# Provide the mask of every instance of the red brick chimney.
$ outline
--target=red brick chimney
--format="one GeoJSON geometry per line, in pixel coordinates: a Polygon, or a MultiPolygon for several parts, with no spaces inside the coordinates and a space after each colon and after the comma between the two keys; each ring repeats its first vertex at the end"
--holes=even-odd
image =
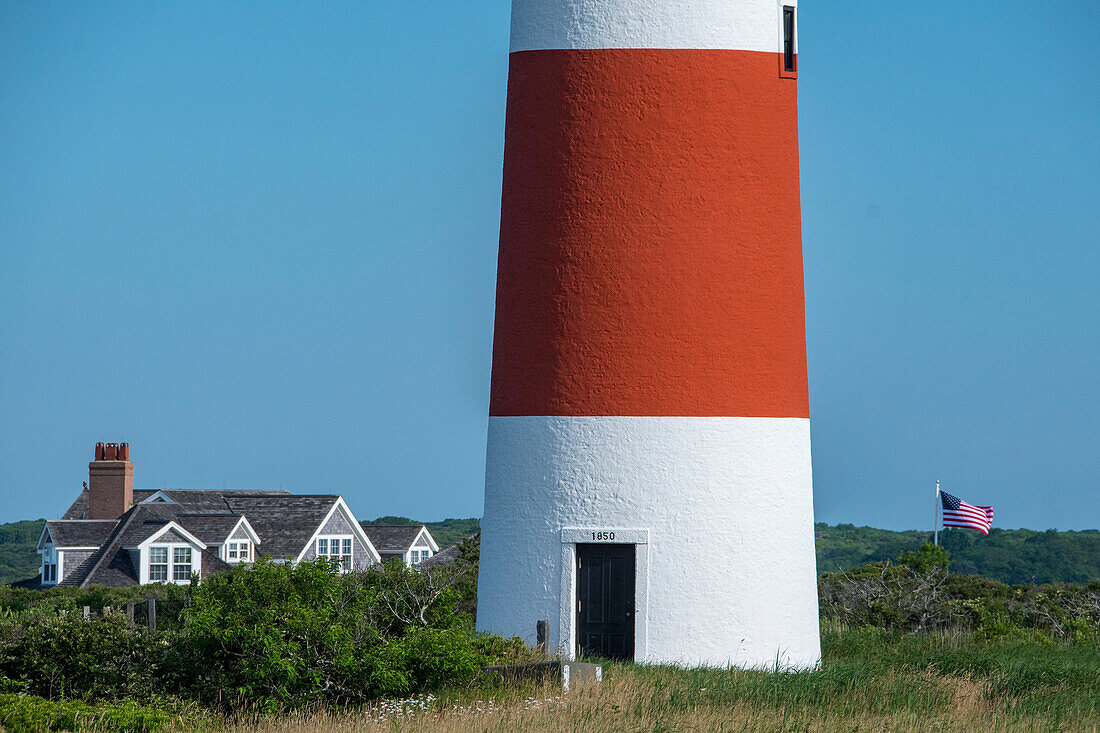
{"type": "Polygon", "coordinates": [[[129,448],[127,443],[105,443],[96,444],[95,460],[89,464],[89,500],[88,519],[117,519],[133,505],[133,465],[129,460],[129,448]]]}

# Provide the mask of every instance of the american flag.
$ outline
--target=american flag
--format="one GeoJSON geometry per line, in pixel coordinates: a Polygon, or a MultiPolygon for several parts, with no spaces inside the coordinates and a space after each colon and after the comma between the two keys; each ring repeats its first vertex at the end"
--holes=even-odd
{"type": "Polygon", "coordinates": [[[968,527],[980,530],[983,534],[987,535],[992,523],[993,513],[993,506],[975,506],[962,501],[958,498],[948,493],[940,491],[943,513],[943,525],[954,527],[968,527]]]}

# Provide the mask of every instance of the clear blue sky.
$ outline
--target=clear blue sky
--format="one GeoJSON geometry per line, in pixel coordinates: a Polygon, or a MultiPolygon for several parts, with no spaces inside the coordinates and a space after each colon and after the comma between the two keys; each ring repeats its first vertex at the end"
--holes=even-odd
{"type": "MultiPolygon", "coordinates": [[[[463,0],[339,3],[38,3],[1,0],[0,5],[0,446],[0,521],[59,515],[79,490],[96,441],[129,440],[138,487],[268,487],[344,493],[361,518],[398,513],[424,519],[481,515],[508,44],[508,2],[463,0]]],[[[1100,2],[866,3],[808,0],[800,8],[800,108],[803,214],[816,512],[819,520],[900,528],[929,527],[935,478],[969,502],[995,504],[997,526],[1074,529],[1100,527],[1100,286],[1098,153],[1100,2]]]]}

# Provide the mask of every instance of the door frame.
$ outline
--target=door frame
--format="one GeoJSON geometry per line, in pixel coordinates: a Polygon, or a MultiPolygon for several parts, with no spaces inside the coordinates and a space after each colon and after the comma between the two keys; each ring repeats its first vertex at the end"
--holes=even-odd
{"type": "Polygon", "coordinates": [[[635,544],[635,621],[634,658],[636,662],[644,662],[647,657],[648,637],[648,555],[649,529],[599,526],[595,527],[571,527],[561,529],[561,603],[559,619],[559,640],[561,657],[570,660],[575,659],[576,653],[577,553],[576,544],[635,544]]]}

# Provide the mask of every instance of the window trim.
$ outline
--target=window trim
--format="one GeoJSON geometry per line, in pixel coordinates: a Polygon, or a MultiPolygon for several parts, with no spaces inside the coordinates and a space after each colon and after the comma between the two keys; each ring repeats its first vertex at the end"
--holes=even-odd
{"type": "Polygon", "coordinates": [[[201,550],[188,543],[172,542],[147,545],[146,552],[142,558],[144,580],[148,583],[164,583],[181,585],[190,584],[194,574],[201,572],[201,550]],[[153,562],[153,551],[166,551],[165,562],[153,562]],[[188,550],[189,562],[177,562],[177,553],[182,550],[188,550]],[[154,567],[164,568],[165,577],[154,577],[154,567]],[[188,567],[186,577],[179,577],[177,568],[188,567]]]}
{"type": "Polygon", "coordinates": [[[172,575],[171,560],[171,547],[167,545],[158,545],[149,547],[148,576],[150,582],[167,582],[172,575]],[[163,562],[158,561],[154,562],[153,553],[163,551],[163,562]],[[156,577],[154,574],[154,567],[158,569],[158,574],[163,567],[163,577],[156,577]]]}
{"type": "Polygon", "coordinates": [[[342,572],[346,572],[352,569],[354,562],[354,536],[349,534],[327,534],[317,536],[314,541],[314,557],[324,557],[330,559],[338,559],[341,563],[342,572]],[[340,551],[336,554],[331,551],[333,542],[338,542],[340,551]],[[325,552],[321,551],[321,542],[325,543],[325,552]]]}
{"type": "Polygon", "coordinates": [[[793,0],[780,0],[779,9],[779,60],[780,78],[798,79],[797,16],[797,3],[793,0]],[[790,20],[789,33],[788,35],[788,16],[790,20]],[[788,65],[788,55],[790,61],[788,65]]]}
{"type": "Polygon", "coordinates": [[[194,556],[193,547],[176,545],[172,547],[172,581],[178,582],[186,579],[189,583],[193,570],[193,564],[194,556]],[[180,552],[187,552],[186,562],[180,561],[180,552]],[[187,567],[186,575],[181,575],[181,568],[187,567]]]}
{"type": "Polygon", "coordinates": [[[225,561],[232,564],[239,563],[246,563],[252,561],[252,549],[253,544],[250,539],[234,539],[226,542],[225,548],[225,561]]]}

